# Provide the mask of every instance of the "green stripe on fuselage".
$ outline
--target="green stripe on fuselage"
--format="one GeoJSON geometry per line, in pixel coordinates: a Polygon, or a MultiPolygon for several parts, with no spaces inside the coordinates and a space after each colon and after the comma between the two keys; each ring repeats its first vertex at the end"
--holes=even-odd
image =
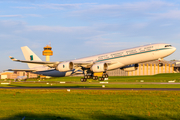
{"type": "Polygon", "coordinates": [[[150,52],[162,50],[170,49],[172,48],[160,48],[162,49],[158,49],[147,51],[136,53],[127,55],[115,57],[106,59],[95,61],[97,62],[109,60],[119,58],[130,56],[137,55],[137,54],[141,54],[150,52]]]}

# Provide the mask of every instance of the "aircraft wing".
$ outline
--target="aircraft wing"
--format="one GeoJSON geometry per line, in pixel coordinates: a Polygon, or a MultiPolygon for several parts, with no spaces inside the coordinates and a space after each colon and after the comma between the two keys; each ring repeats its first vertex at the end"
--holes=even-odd
{"type": "Polygon", "coordinates": [[[37,70],[27,69],[9,69],[5,70],[2,71],[22,71],[31,72],[35,72],[37,70]]]}
{"type": "MultiPolygon", "coordinates": [[[[86,61],[76,61],[72,63],[75,65],[92,65],[98,63],[100,62],[96,62],[90,61],[92,62],[86,61]]],[[[108,61],[104,62],[108,64],[108,65],[115,64],[117,62],[108,61]]]]}
{"type": "MultiPolygon", "coordinates": [[[[56,62],[42,61],[34,61],[20,60],[16,59],[13,57],[9,56],[12,61],[15,61],[25,63],[40,64],[45,65],[49,67],[54,68],[59,64],[63,62],[56,62]]],[[[86,67],[90,67],[97,62],[89,61],[73,61],[73,64],[77,67],[81,66],[86,67]]],[[[110,65],[111,65],[116,63],[110,61],[106,61],[107,64],[110,65]]]]}
{"type": "MultiPolygon", "coordinates": [[[[13,57],[9,56],[9,58],[13,61],[25,63],[39,64],[50,66],[48,67],[51,67],[56,66],[61,63],[63,62],[56,62],[42,61],[34,61],[20,60],[16,59],[13,57]]],[[[92,65],[93,63],[92,62],[80,61],[76,61],[72,63],[75,65],[92,65]]]]}

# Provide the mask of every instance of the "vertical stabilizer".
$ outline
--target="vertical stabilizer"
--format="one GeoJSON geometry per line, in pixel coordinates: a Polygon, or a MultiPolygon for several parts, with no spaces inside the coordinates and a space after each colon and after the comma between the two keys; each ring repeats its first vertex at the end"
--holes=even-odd
{"type": "MultiPolygon", "coordinates": [[[[21,48],[21,49],[26,60],[29,61],[42,61],[37,55],[26,46],[22,47],[21,48]]],[[[35,68],[42,67],[42,65],[34,64],[27,63],[29,68],[31,69],[35,68]]]]}

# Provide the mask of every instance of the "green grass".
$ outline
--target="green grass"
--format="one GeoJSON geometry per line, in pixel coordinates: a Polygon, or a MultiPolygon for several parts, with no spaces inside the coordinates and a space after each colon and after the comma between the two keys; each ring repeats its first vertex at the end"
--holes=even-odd
{"type": "MultiPolygon", "coordinates": [[[[162,74],[153,75],[139,76],[110,76],[109,78],[109,82],[141,82],[139,81],[144,80],[144,82],[168,82],[170,80],[176,80],[176,82],[180,82],[180,73],[166,73],[162,74]]],[[[28,81],[40,81],[38,80],[45,81],[61,81],[76,82],[80,82],[80,78],[83,78],[81,77],[55,77],[57,78],[43,79],[28,79],[28,81]]],[[[95,81],[91,79],[92,82],[97,82],[99,81],[95,81]]]]}
{"type": "Polygon", "coordinates": [[[141,82],[139,81],[144,80],[144,82],[167,82],[171,80],[176,80],[176,82],[180,82],[180,73],[168,73],[164,74],[160,74],[149,76],[151,75],[147,76],[124,76],[118,77],[120,76],[114,77],[110,77],[110,78],[112,82],[116,81],[115,82],[117,81],[120,82],[118,81],[123,82],[141,82]]]}
{"type": "Polygon", "coordinates": [[[15,120],[21,120],[24,116],[26,120],[60,120],[62,117],[62,120],[66,119],[67,120],[121,120],[119,119],[126,120],[130,119],[137,120],[150,120],[155,119],[160,120],[164,119],[165,120],[171,119],[176,120],[180,119],[180,113],[179,115],[180,105],[180,91],[104,91],[92,90],[94,91],[88,90],[89,91],[81,90],[83,91],[77,90],[71,90],[71,92],[67,92],[66,90],[26,90],[22,89],[18,90],[8,90],[0,89],[0,119],[15,120]]]}
{"type": "MultiPolygon", "coordinates": [[[[180,82],[180,73],[163,73],[165,74],[160,74],[149,76],[151,75],[143,76],[110,76],[109,78],[109,82],[141,82],[139,81],[144,80],[144,82],[167,82],[171,80],[176,80],[176,82],[180,82]]],[[[56,82],[59,81],[74,82],[80,82],[80,78],[83,78],[81,77],[53,77],[49,79],[29,79],[26,81],[48,81],[52,82],[52,81],[56,82]]],[[[95,82],[100,82],[98,81],[97,81],[90,79],[90,81],[95,82]]],[[[0,80],[0,81],[4,81],[5,80],[0,80]]]]}

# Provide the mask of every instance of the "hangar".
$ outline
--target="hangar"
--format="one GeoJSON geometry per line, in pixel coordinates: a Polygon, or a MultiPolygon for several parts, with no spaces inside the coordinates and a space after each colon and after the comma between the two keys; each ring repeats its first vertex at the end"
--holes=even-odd
{"type": "Polygon", "coordinates": [[[39,75],[35,74],[28,72],[29,73],[25,72],[2,72],[4,73],[0,73],[0,79],[14,79],[18,77],[19,76],[28,76],[28,78],[37,78],[38,76],[39,75]]]}
{"type": "Polygon", "coordinates": [[[176,70],[179,70],[180,72],[180,63],[178,66],[177,62],[173,61],[166,61],[164,60],[160,62],[163,63],[163,66],[160,67],[159,65],[159,61],[157,60],[155,61],[148,62],[142,63],[140,63],[138,69],[134,71],[127,72],[120,69],[112,70],[114,71],[109,71],[107,72],[109,76],[130,76],[145,75],[153,75],[161,73],[172,73],[179,72],[176,70]],[[179,69],[178,67],[179,65],[179,69]]]}
{"type": "Polygon", "coordinates": [[[174,64],[175,62],[174,68],[174,72],[179,73],[180,73],[180,61],[175,61],[174,64]]]}

